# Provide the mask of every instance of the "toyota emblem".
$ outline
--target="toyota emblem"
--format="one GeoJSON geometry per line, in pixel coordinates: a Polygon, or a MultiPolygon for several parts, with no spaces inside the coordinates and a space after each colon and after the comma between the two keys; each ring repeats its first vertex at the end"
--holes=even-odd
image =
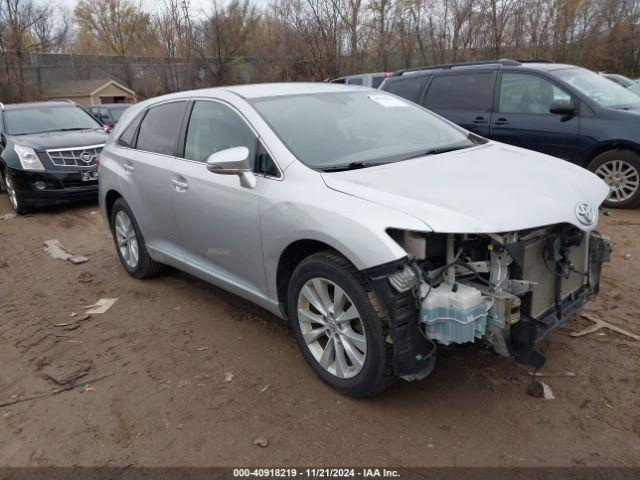
{"type": "Polygon", "coordinates": [[[91,163],[94,158],[93,154],[91,154],[91,153],[86,151],[81,153],[80,158],[83,162],[87,164],[91,163]]]}
{"type": "Polygon", "coordinates": [[[594,212],[591,206],[585,203],[581,203],[576,206],[576,215],[579,221],[584,225],[589,226],[593,224],[595,217],[594,212]]]}

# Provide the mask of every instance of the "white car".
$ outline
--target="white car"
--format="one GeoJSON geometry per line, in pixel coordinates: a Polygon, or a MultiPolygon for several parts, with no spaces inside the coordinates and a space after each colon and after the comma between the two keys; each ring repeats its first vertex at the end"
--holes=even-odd
{"type": "Polygon", "coordinates": [[[545,358],[533,348],[536,342],[563,322],[597,292],[602,262],[608,259],[611,242],[594,231],[598,221],[598,209],[610,190],[605,183],[589,171],[552,157],[483,139],[408,101],[379,90],[328,84],[285,83],[227,87],[178,93],[148,100],[127,109],[103,150],[100,163],[100,201],[123,267],[137,279],[156,274],[163,264],[171,265],[237,294],[288,320],[305,359],[321,378],[338,391],[357,397],[373,395],[398,377],[408,380],[424,379],[434,367],[437,345],[485,341],[500,353],[527,365],[540,366],[545,358]]]}

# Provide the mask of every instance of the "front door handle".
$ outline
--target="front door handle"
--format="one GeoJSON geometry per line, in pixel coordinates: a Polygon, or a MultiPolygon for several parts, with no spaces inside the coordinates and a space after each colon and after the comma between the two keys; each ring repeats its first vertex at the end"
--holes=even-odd
{"type": "Polygon", "coordinates": [[[477,116],[473,121],[474,124],[486,124],[487,122],[487,121],[484,117],[480,116],[477,116]]]}
{"type": "Polygon", "coordinates": [[[499,118],[494,121],[494,124],[499,125],[504,125],[509,123],[509,121],[505,118],[499,118]]]}
{"type": "Polygon", "coordinates": [[[122,166],[126,173],[133,173],[134,169],[133,165],[132,165],[128,163],[123,163],[122,166]]]}
{"type": "Polygon", "coordinates": [[[172,189],[177,192],[183,192],[187,190],[188,190],[188,184],[186,181],[179,179],[171,179],[171,181],[172,189]]]}

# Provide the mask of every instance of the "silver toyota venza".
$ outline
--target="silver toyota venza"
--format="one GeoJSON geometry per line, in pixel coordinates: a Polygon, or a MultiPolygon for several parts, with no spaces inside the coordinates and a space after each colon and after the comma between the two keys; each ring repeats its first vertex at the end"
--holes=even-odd
{"type": "Polygon", "coordinates": [[[228,87],[178,93],[145,101],[127,109],[103,150],[99,168],[101,205],[123,267],[137,279],[155,275],[165,263],[240,295],[288,321],[305,358],[321,379],[343,394],[362,397],[374,394],[398,377],[408,380],[424,379],[434,367],[436,346],[484,341],[500,354],[532,367],[542,366],[545,357],[534,348],[537,341],[566,320],[597,292],[602,263],[610,257],[610,240],[594,231],[600,207],[609,189],[597,176],[575,165],[542,154],[486,140],[414,104],[387,93],[365,88],[325,84],[284,83],[228,87]]]}

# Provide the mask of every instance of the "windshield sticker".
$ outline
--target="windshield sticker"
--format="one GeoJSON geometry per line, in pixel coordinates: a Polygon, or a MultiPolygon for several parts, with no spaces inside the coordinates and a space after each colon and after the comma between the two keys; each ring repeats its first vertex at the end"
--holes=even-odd
{"type": "Polygon", "coordinates": [[[375,95],[369,95],[368,97],[372,100],[385,107],[405,107],[409,105],[402,100],[388,95],[373,94],[375,95]]]}

